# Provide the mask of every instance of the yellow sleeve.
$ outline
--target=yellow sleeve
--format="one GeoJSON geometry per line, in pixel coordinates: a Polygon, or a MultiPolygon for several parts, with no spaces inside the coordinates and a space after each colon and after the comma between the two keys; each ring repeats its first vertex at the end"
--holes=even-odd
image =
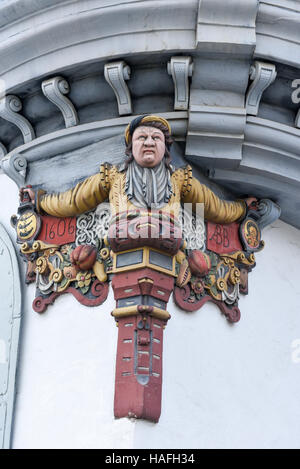
{"type": "Polygon", "coordinates": [[[227,224],[241,219],[245,216],[247,207],[245,202],[242,200],[238,200],[231,202],[220,199],[217,195],[206,186],[200,183],[196,178],[192,177],[192,170],[190,166],[187,166],[184,171],[184,179],[182,187],[182,201],[185,203],[193,203],[193,210],[195,210],[197,203],[204,203],[204,216],[206,220],[216,223],[222,223],[227,224]]]}
{"type": "Polygon", "coordinates": [[[37,199],[37,210],[46,212],[47,214],[58,217],[75,216],[94,209],[102,202],[107,199],[110,190],[109,165],[105,164],[100,166],[100,172],[86,179],[82,182],[78,184],[73,188],[63,193],[55,194],[41,194],[37,199]]]}

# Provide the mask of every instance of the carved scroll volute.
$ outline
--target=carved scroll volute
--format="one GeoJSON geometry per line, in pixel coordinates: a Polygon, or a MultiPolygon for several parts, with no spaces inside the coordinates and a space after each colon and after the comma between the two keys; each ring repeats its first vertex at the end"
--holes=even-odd
{"type": "Polygon", "coordinates": [[[253,65],[250,70],[250,78],[253,82],[250,87],[246,99],[246,108],[247,114],[257,116],[262,95],[265,90],[275,81],[277,74],[275,65],[257,61],[253,65]]]}
{"type": "Polygon", "coordinates": [[[174,110],[187,110],[189,106],[189,77],[192,77],[193,71],[193,63],[191,57],[183,57],[180,56],[176,57],[172,57],[170,62],[168,64],[168,74],[172,76],[174,84],[175,95],[174,104],[174,110]]]}
{"type": "Polygon", "coordinates": [[[0,161],[7,153],[6,147],[0,142],[0,161]]]}
{"type": "Polygon", "coordinates": [[[59,108],[63,116],[65,123],[66,128],[76,126],[79,122],[77,112],[72,102],[65,95],[70,92],[70,87],[68,81],[62,77],[59,76],[46,80],[42,82],[42,91],[46,98],[59,108]]]}
{"type": "Polygon", "coordinates": [[[298,128],[300,128],[300,109],[297,114],[295,122],[295,126],[298,128]]]}
{"type": "MultiPolygon", "coordinates": [[[[292,88],[296,88],[295,89],[292,94],[292,102],[295,104],[299,104],[300,102],[300,79],[294,79],[292,83],[292,88]]],[[[299,109],[296,116],[295,122],[295,126],[298,128],[300,128],[300,109],[299,109]]]]}
{"type": "Polygon", "coordinates": [[[275,221],[280,217],[281,213],[281,209],[279,205],[269,199],[261,199],[259,203],[258,210],[259,217],[257,222],[261,230],[275,221]]]}
{"type": "Polygon", "coordinates": [[[13,180],[14,180],[19,187],[24,186],[26,179],[28,163],[24,156],[17,153],[13,153],[9,158],[3,158],[3,161],[1,163],[1,167],[6,174],[13,180]]]}
{"type": "Polygon", "coordinates": [[[22,110],[22,103],[19,97],[12,95],[8,95],[0,99],[0,117],[9,122],[10,122],[19,128],[23,136],[24,142],[25,143],[31,142],[35,137],[35,133],[29,121],[23,116],[18,113],[22,110]]]}
{"type": "Polygon", "coordinates": [[[119,115],[125,115],[132,114],[132,105],[130,92],[126,83],[130,79],[131,71],[130,67],[123,61],[118,61],[120,62],[116,62],[105,64],[104,71],[104,76],[106,81],[110,85],[114,92],[117,99],[118,105],[119,115]]]}

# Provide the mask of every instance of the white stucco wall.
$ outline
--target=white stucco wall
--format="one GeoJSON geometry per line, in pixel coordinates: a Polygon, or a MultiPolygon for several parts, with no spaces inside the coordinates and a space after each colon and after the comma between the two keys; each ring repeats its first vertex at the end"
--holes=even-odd
{"type": "MultiPolygon", "coordinates": [[[[195,313],[183,313],[170,300],[169,307],[172,317],[165,329],[162,415],[158,425],[143,421],[115,420],[113,414],[114,380],[117,329],[110,314],[114,304],[112,291],[107,302],[99,308],[85,308],[69,295],[63,296],[41,316],[32,311],[31,304],[34,298],[34,286],[24,289],[24,317],[13,444],[13,448],[279,448],[300,448],[300,341],[300,306],[299,266],[300,258],[300,231],[278,221],[263,231],[266,248],[256,255],[257,266],[249,277],[249,295],[240,299],[241,320],[238,324],[230,325],[215,306],[208,304],[195,313]]],[[[10,215],[17,211],[17,188],[6,176],[0,175],[0,222],[13,234],[9,224],[10,215]]]]}

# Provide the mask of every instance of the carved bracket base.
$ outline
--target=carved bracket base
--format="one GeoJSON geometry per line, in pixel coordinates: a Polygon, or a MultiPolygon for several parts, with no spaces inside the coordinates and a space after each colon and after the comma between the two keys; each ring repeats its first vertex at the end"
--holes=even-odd
{"type": "Polygon", "coordinates": [[[95,280],[91,287],[91,291],[89,295],[83,295],[80,291],[73,287],[68,288],[62,292],[59,293],[55,292],[46,297],[44,296],[37,296],[33,303],[33,308],[35,312],[42,314],[47,310],[48,306],[54,304],[55,300],[60,296],[65,293],[71,293],[82,305],[87,306],[93,307],[101,305],[107,298],[109,289],[109,283],[103,283],[97,280],[95,280]]]}

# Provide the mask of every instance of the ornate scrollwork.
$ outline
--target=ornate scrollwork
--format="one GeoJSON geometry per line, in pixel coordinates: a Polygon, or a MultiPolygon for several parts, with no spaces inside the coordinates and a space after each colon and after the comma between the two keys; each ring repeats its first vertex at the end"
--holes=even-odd
{"type": "Polygon", "coordinates": [[[180,219],[183,236],[183,238],[186,242],[186,248],[192,250],[196,249],[201,250],[205,250],[206,234],[206,229],[204,220],[201,216],[196,216],[192,213],[190,213],[186,210],[181,210],[180,219]]]}
{"type": "Polygon", "coordinates": [[[111,210],[109,204],[100,204],[96,210],[97,217],[97,221],[96,232],[99,239],[103,239],[103,240],[107,237],[109,229],[112,216],[111,210]]]}
{"type": "MultiPolygon", "coordinates": [[[[248,294],[248,274],[255,265],[255,257],[254,252],[263,248],[264,244],[260,237],[260,233],[259,226],[256,224],[258,238],[253,238],[253,243],[251,236],[244,244],[244,251],[237,249],[237,246],[243,246],[236,241],[232,245],[232,252],[222,253],[222,243],[221,252],[215,252],[207,249],[202,239],[198,246],[202,246],[202,250],[198,249],[182,249],[176,257],[177,265],[177,277],[174,298],[176,303],[183,309],[190,311],[194,311],[202,306],[205,302],[210,301],[215,302],[231,322],[236,322],[240,317],[240,312],[238,306],[238,302],[240,293],[248,294]]],[[[237,224],[231,228],[232,239],[240,232],[240,225],[237,224]]],[[[192,230],[192,237],[195,233],[195,222],[193,221],[189,226],[192,230]]],[[[206,233],[214,233],[214,227],[212,231],[209,226],[206,233]]],[[[249,220],[254,224],[253,218],[247,218],[246,221],[249,220]]],[[[258,220],[260,215],[257,215],[258,220]]]]}
{"type": "Polygon", "coordinates": [[[78,217],[77,222],[76,242],[76,246],[84,244],[90,244],[96,246],[98,241],[97,232],[97,215],[96,211],[92,211],[78,217]]]}

